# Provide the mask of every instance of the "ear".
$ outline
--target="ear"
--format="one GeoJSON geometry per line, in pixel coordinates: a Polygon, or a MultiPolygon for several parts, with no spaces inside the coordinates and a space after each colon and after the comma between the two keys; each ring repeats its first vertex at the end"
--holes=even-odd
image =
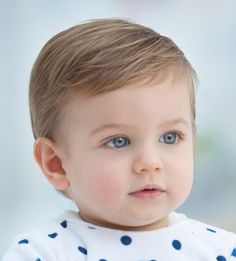
{"type": "Polygon", "coordinates": [[[64,191],[65,190],[70,186],[69,182],[67,178],[65,170],[63,169],[62,158],[59,154],[59,150],[56,145],[56,143],[46,138],[40,138],[35,141],[33,152],[34,152],[34,157],[36,161],[40,167],[45,176],[48,180],[56,189],[64,191]]]}

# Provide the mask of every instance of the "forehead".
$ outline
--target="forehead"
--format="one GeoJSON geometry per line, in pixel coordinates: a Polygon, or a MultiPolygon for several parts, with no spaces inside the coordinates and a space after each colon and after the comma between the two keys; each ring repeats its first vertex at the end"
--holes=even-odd
{"type": "Polygon", "coordinates": [[[156,119],[163,121],[167,118],[183,117],[188,118],[191,113],[190,99],[188,83],[185,79],[179,79],[174,81],[172,78],[168,78],[160,83],[150,82],[152,83],[136,83],[114,91],[94,96],[87,96],[83,94],[78,94],[67,107],[65,117],[68,124],[80,125],[82,127],[107,123],[108,121],[129,123],[140,124],[140,119],[144,122],[156,119]]]}

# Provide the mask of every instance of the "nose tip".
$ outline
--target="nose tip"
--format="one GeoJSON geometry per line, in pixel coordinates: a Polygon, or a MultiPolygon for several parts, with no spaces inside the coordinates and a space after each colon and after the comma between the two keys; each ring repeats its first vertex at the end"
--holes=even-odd
{"type": "Polygon", "coordinates": [[[135,173],[140,174],[146,174],[150,173],[155,174],[160,173],[163,168],[163,164],[160,158],[158,157],[151,157],[153,158],[147,157],[143,157],[138,159],[134,162],[133,168],[135,173]]]}
{"type": "Polygon", "coordinates": [[[161,170],[160,168],[146,167],[142,168],[141,168],[135,171],[136,173],[141,174],[156,174],[160,172],[161,170]]]}

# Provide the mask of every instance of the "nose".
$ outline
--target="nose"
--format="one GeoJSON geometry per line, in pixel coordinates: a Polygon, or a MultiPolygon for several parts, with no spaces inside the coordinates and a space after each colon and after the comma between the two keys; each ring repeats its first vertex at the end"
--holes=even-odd
{"type": "Polygon", "coordinates": [[[163,162],[161,158],[160,152],[158,153],[159,152],[155,149],[146,149],[148,148],[144,149],[143,148],[142,152],[138,153],[135,158],[133,162],[133,169],[134,173],[139,174],[152,174],[159,173],[162,171],[163,167],[163,162]]]}

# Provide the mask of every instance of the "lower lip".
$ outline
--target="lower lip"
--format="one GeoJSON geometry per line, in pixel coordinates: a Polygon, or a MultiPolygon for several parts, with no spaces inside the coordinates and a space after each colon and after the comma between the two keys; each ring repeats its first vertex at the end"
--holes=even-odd
{"type": "Polygon", "coordinates": [[[140,191],[132,193],[130,195],[140,199],[152,199],[160,197],[162,194],[163,196],[164,191],[158,190],[142,190],[144,191],[140,191]]]}

